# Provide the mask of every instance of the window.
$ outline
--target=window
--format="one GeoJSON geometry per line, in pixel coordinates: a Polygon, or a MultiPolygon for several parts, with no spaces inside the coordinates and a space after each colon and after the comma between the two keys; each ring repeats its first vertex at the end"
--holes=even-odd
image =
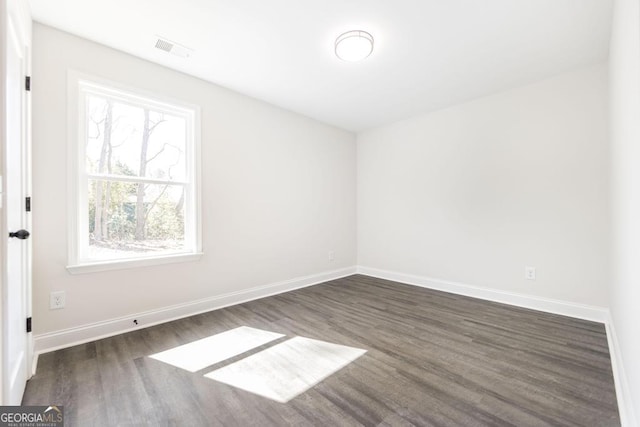
{"type": "Polygon", "coordinates": [[[70,245],[70,271],[74,272],[164,262],[173,262],[192,258],[200,252],[199,208],[197,183],[198,109],[166,102],[79,78],[75,80],[76,120],[70,120],[77,125],[77,141],[72,146],[72,163],[76,166],[72,184],[75,204],[72,217],[72,241],[70,245]]]}

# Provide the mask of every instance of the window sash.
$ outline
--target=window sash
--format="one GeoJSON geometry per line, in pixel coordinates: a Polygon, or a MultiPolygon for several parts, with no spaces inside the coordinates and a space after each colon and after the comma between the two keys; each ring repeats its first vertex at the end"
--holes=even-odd
{"type": "Polygon", "coordinates": [[[78,235],[78,243],[77,263],[84,264],[94,262],[112,262],[161,257],[173,254],[181,255],[194,253],[198,252],[195,223],[191,220],[195,215],[195,209],[197,209],[190,201],[191,198],[190,183],[178,183],[170,181],[162,181],[143,179],[121,179],[117,176],[109,177],[114,179],[103,179],[98,175],[97,179],[85,173],[85,178],[81,184],[83,200],[86,201],[79,207],[82,211],[80,215],[82,227],[81,231],[78,235]],[[134,257],[130,256],[118,258],[91,258],[89,255],[89,216],[88,189],[90,180],[96,180],[116,182],[127,182],[145,184],[166,185],[180,187],[184,187],[185,191],[184,216],[184,247],[180,250],[156,252],[145,254],[144,253],[134,257]]]}
{"type": "Polygon", "coordinates": [[[75,166],[70,172],[73,176],[72,190],[73,214],[69,219],[74,223],[70,235],[69,256],[70,272],[73,267],[98,263],[129,263],[138,259],[142,260],[156,258],[160,260],[174,254],[183,257],[190,254],[199,254],[201,250],[201,242],[199,172],[199,109],[195,106],[186,107],[153,99],[154,95],[145,96],[136,94],[136,89],[119,90],[110,81],[103,84],[95,83],[74,72],[69,72],[70,85],[69,100],[78,107],[76,111],[70,110],[70,124],[72,131],[76,136],[72,145],[71,164],[75,166]],[[87,173],[86,168],[86,153],[88,105],[87,98],[89,94],[112,99],[116,101],[184,118],[186,123],[185,165],[187,181],[178,181],[123,175],[87,173]],[[184,249],[178,252],[149,254],[131,258],[113,259],[102,259],[88,258],[89,241],[88,236],[89,231],[88,186],[90,180],[183,186],[185,190],[184,217],[184,249]]]}
{"type": "Polygon", "coordinates": [[[83,98],[87,95],[93,95],[111,99],[120,103],[135,107],[143,106],[158,112],[166,113],[171,115],[183,117],[188,120],[193,114],[193,108],[187,108],[153,99],[149,97],[118,89],[114,87],[109,87],[87,80],[81,79],[77,82],[79,85],[79,93],[83,98]]]}
{"type": "Polygon", "coordinates": [[[163,180],[159,179],[147,178],[130,175],[101,174],[85,173],[86,179],[92,179],[106,181],[128,182],[139,183],[160,184],[177,185],[188,186],[190,182],[183,181],[163,180]]]}

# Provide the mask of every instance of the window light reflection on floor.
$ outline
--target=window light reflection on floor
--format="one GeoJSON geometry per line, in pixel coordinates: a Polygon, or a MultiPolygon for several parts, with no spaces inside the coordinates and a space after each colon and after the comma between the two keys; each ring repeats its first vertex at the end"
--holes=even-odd
{"type": "MultiPolygon", "coordinates": [[[[304,392],[365,354],[366,350],[298,336],[258,352],[228,365],[207,373],[205,377],[270,399],[284,404],[304,392]]],[[[244,326],[154,354],[149,357],[191,372],[196,372],[281,338],[285,335],[244,326]]]]}
{"type": "Polygon", "coordinates": [[[352,362],[364,354],[366,350],[350,347],[302,337],[295,337],[286,341],[205,375],[206,377],[282,403],[286,403],[352,362]]]}
{"type": "Polygon", "coordinates": [[[243,326],[234,329],[151,355],[153,359],[161,361],[191,372],[195,372],[218,363],[285,336],[285,335],[244,326],[243,326]]]}

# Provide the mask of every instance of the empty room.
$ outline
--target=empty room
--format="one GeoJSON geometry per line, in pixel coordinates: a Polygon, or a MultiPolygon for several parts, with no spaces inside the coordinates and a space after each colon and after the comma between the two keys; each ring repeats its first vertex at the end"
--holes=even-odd
{"type": "Polygon", "coordinates": [[[190,0],[3,0],[1,4],[0,209],[0,330],[0,426],[640,426],[640,136],[640,0],[402,0],[396,1],[190,0]]]}

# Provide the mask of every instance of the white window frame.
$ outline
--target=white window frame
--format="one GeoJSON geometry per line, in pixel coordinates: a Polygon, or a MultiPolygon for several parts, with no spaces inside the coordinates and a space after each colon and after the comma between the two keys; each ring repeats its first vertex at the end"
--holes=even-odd
{"type": "Polygon", "coordinates": [[[99,78],[70,70],[68,76],[68,116],[69,156],[68,259],[67,269],[70,273],[75,274],[198,260],[202,255],[201,224],[200,157],[200,107],[128,87],[99,78]],[[152,254],[118,259],[96,260],[87,258],[88,243],[83,242],[88,233],[89,222],[87,205],[89,179],[107,179],[112,178],[116,181],[125,181],[156,184],[165,184],[167,180],[149,179],[142,177],[110,176],[106,174],[91,174],[86,171],[86,154],[85,150],[86,130],[86,94],[106,96],[124,103],[148,107],[154,110],[185,118],[187,122],[186,165],[186,181],[170,181],[172,185],[183,185],[185,189],[185,251],[173,253],[152,254]]]}

